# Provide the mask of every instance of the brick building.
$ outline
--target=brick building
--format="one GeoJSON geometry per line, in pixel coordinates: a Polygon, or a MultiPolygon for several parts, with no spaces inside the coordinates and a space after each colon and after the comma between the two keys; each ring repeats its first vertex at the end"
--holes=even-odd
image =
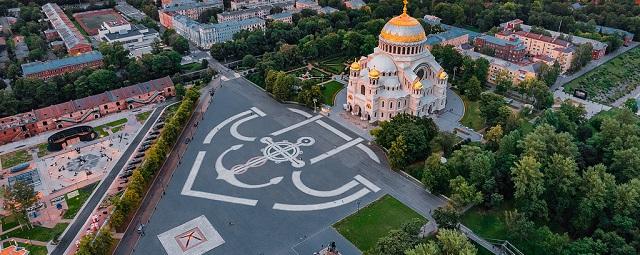
{"type": "Polygon", "coordinates": [[[527,53],[535,57],[547,57],[553,59],[559,63],[564,73],[569,69],[574,58],[575,48],[571,43],[560,39],[538,34],[522,31],[517,31],[513,32],[507,31],[503,31],[496,34],[496,37],[505,40],[518,40],[522,42],[526,48],[527,53]]]}
{"type": "Polygon", "coordinates": [[[158,10],[160,23],[167,28],[173,28],[173,18],[179,15],[186,16],[196,21],[202,13],[206,10],[214,8],[223,9],[222,1],[216,1],[208,3],[202,2],[195,2],[177,5],[158,10]]]}
{"type": "Polygon", "coordinates": [[[0,119],[0,144],[5,144],[34,136],[47,131],[62,129],[99,118],[106,115],[129,109],[133,109],[147,104],[165,101],[166,97],[175,96],[175,91],[174,84],[168,76],[160,79],[153,80],[138,84],[67,102],[54,105],[7,117],[0,119]]]}
{"type": "Polygon", "coordinates": [[[490,64],[487,77],[487,82],[491,84],[496,84],[496,80],[499,76],[504,74],[511,79],[513,85],[517,85],[521,82],[527,79],[537,78],[536,68],[540,65],[535,63],[519,64],[513,63],[499,58],[493,57],[469,50],[461,50],[462,54],[471,58],[475,60],[481,58],[488,60],[490,64]]]}
{"type": "Polygon", "coordinates": [[[217,19],[218,23],[222,23],[232,21],[238,21],[256,17],[259,18],[264,18],[270,14],[271,6],[262,6],[254,8],[238,10],[236,11],[217,13],[217,19]]]}
{"type": "Polygon", "coordinates": [[[475,38],[474,45],[477,51],[484,49],[490,49],[494,52],[494,56],[498,58],[512,62],[520,62],[524,59],[526,52],[525,46],[518,40],[507,40],[488,35],[483,35],[475,38]]]}
{"type": "Polygon", "coordinates": [[[22,65],[23,77],[30,78],[35,78],[46,79],[65,74],[82,70],[89,68],[100,68],[103,64],[103,55],[98,51],[92,51],[92,52],[81,54],[80,55],[42,62],[33,62],[22,65]]]}
{"type": "Polygon", "coordinates": [[[42,9],[51,25],[57,32],[64,43],[68,53],[72,55],[76,55],[92,51],[91,45],[80,32],[57,4],[53,3],[48,3],[42,6],[42,9]]]}

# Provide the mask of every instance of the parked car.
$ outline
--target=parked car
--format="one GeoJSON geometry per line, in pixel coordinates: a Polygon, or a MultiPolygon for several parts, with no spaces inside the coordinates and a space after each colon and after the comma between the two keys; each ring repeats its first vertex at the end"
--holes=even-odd
{"type": "Polygon", "coordinates": [[[145,154],[146,153],[142,152],[137,154],[133,157],[136,158],[141,158],[145,156],[145,154]]]}
{"type": "Polygon", "coordinates": [[[137,164],[141,162],[143,160],[139,158],[138,158],[136,159],[135,159],[131,161],[130,160],[130,164],[137,164]]]}
{"type": "Polygon", "coordinates": [[[133,171],[127,171],[123,173],[119,176],[119,178],[124,179],[129,177],[133,175],[133,171]]]}

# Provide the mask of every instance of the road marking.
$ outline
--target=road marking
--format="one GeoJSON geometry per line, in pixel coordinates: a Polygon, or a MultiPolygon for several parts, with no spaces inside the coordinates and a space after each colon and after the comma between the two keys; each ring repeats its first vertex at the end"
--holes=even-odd
{"type": "Polygon", "coordinates": [[[297,123],[279,130],[272,133],[269,135],[275,136],[279,135],[294,129],[300,127],[309,123],[317,120],[321,118],[322,116],[320,115],[318,115],[303,121],[297,123]]]}
{"type": "Polygon", "coordinates": [[[221,129],[226,125],[235,120],[243,116],[251,113],[251,109],[246,111],[242,112],[232,116],[226,119],[213,128],[207,135],[204,140],[203,144],[209,144],[217,132],[221,129]]]}
{"type": "Polygon", "coordinates": [[[353,178],[357,180],[368,188],[374,192],[378,192],[380,189],[380,188],[371,182],[367,179],[361,176],[361,175],[357,175],[353,178]]]}
{"type": "Polygon", "coordinates": [[[266,113],[265,113],[258,108],[256,107],[251,107],[251,111],[252,110],[256,113],[261,117],[267,116],[266,115],[266,113]]]}
{"type": "Polygon", "coordinates": [[[316,163],[333,155],[338,153],[339,152],[355,145],[363,141],[363,139],[361,138],[357,138],[355,139],[350,141],[338,147],[319,155],[311,159],[310,160],[311,164],[312,164],[316,163]]]}
{"type": "Polygon", "coordinates": [[[220,234],[211,224],[204,215],[198,217],[158,235],[157,237],[164,248],[167,254],[178,255],[201,255],[225,243],[225,241],[220,234]]]}
{"type": "Polygon", "coordinates": [[[312,196],[321,197],[331,197],[343,194],[344,193],[354,187],[358,185],[358,182],[353,180],[338,188],[337,189],[325,191],[315,190],[308,187],[301,181],[301,171],[294,171],[292,174],[292,179],[294,186],[304,193],[312,196]]]}
{"type": "Polygon", "coordinates": [[[327,209],[336,207],[344,205],[354,201],[364,196],[370,192],[367,188],[363,188],[355,193],[351,195],[341,199],[329,202],[317,204],[309,204],[303,205],[289,204],[275,203],[272,208],[278,210],[291,211],[311,211],[327,209]]]}
{"type": "Polygon", "coordinates": [[[367,154],[370,158],[379,164],[380,162],[380,161],[376,154],[368,147],[363,144],[359,144],[355,147],[357,147],[367,154]]]}
{"type": "Polygon", "coordinates": [[[295,113],[297,113],[304,116],[305,117],[309,118],[313,116],[312,115],[304,111],[298,109],[292,108],[286,108],[289,110],[295,113]]]}
{"type": "Polygon", "coordinates": [[[205,156],[207,152],[203,151],[199,151],[197,155],[193,165],[191,169],[187,179],[181,191],[181,195],[203,198],[207,199],[220,201],[253,206],[257,204],[258,200],[248,199],[229,196],[205,192],[191,190],[205,156]]]}
{"type": "Polygon", "coordinates": [[[230,132],[232,136],[239,140],[246,141],[253,141],[257,138],[255,137],[248,137],[240,134],[237,130],[238,126],[243,123],[253,119],[256,118],[261,117],[258,115],[251,115],[235,122],[230,128],[230,132]]]}
{"type": "Polygon", "coordinates": [[[321,120],[317,120],[316,123],[317,123],[328,130],[339,136],[345,140],[350,141],[352,138],[335,128],[325,122],[321,120]]]}

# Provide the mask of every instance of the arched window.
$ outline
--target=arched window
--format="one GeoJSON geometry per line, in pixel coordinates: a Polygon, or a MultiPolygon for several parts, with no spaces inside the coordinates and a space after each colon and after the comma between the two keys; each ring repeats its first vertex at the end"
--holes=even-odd
{"type": "Polygon", "coordinates": [[[389,109],[393,109],[393,102],[390,102],[389,105],[389,109]]]}
{"type": "Polygon", "coordinates": [[[360,90],[361,94],[365,95],[365,86],[363,85],[362,84],[360,90]]]}
{"type": "Polygon", "coordinates": [[[384,107],[384,101],[381,101],[381,107],[384,107]]]}

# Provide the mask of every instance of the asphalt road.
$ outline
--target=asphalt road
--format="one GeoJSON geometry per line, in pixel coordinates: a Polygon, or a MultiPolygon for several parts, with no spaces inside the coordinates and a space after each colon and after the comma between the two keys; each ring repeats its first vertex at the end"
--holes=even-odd
{"type": "MultiPolygon", "coordinates": [[[[218,89],[211,105],[206,112],[184,154],[181,165],[177,167],[166,189],[166,193],[158,204],[145,228],[145,235],[140,237],[133,254],[166,254],[165,246],[168,242],[161,242],[158,236],[194,219],[204,216],[225,241],[221,245],[202,251],[207,254],[308,254],[331,241],[343,241],[342,237],[331,229],[331,225],[385,194],[390,194],[428,218],[429,211],[443,204],[442,200],[395,172],[390,171],[381,153],[368,153],[354,145],[362,138],[325,117],[314,117],[310,120],[299,112],[311,113],[306,109],[278,103],[242,78],[222,82],[222,88],[218,89]],[[294,167],[289,160],[277,163],[272,160],[258,162],[263,148],[267,152],[268,143],[262,137],[271,137],[275,143],[287,141],[294,143],[305,137],[311,137],[315,141],[310,145],[293,146],[304,152],[296,157],[307,163],[302,167],[294,167]],[[219,157],[225,168],[246,164],[251,166],[244,173],[235,175],[239,181],[251,185],[268,183],[275,177],[283,177],[278,183],[258,188],[240,187],[219,176],[216,162],[219,157]],[[213,136],[211,143],[204,142],[211,130],[231,117],[254,107],[260,109],[237,119],[242,121],[230,121],[213,136]],[[297,179],[322,195],[315,195],[304,192],[296,182],[294,174],[297,170],[300,174],[297,179]],[[313,159],[354,141],[357,142],[336,153],[313,163],[313,159]],[[338,190],[352,180],[355,186],[341,193],[326,195],[338,190]],[[290,128],[306,120],[306,124],[279,134],[274,131],[290,128]],[[237,204],[243,198],[257,201],[253,205],[237,204]],[[235,197],[227,201],[218,200],[211,194],[235,197]],[[372,188],[356,177],[361,176],[379,189],[372,188]],[[354,201],[348,198],[362,190],[366,191],[354,201]],[[190,194],[184,194],[185,188],[191,179],[190,194]],[[283,209],[282,204],[295,205],[292,209],[283,209]],[[375,162],[370,154],[375,154],[382,162],[375,162]],[[297,113],[287,108],[296,108],[297,113]],[[306,206],[311,210],[300,210],[306,206]],[[251,141],[241,140],[254,137],[251,141]],[[323,120],[323,124],[313,120],[323,120]]],[[[348,245],[344,245],[343,255],[359,254],[358,250],[346,249],[348,245]]],[[[359,144],[363,147],[370,148],[363,139],[359,144]]],[[[172,237],[169,243],[178,240],[172,237]]],[[[133,238],[126,235],[122,239],[133,238]]]]}
{"type": "MultiPolygon", "coordinates": [[[[132,141],[128,147],[109,173],[103,180],[82,209],[77,215],[74,221],[66,230],[59,243],[51,253],[51,255],[63,255],[67,248],[71,243],[79,232],[93,211],[99,203],[104,194],[129,159],[131,155],[134,151],[152,125],[159,116],[163,109],[158,108],[150,117],[140,131],[132,141]]],[[[161,107],[166,107],[166,103],[161,107]]]]}

